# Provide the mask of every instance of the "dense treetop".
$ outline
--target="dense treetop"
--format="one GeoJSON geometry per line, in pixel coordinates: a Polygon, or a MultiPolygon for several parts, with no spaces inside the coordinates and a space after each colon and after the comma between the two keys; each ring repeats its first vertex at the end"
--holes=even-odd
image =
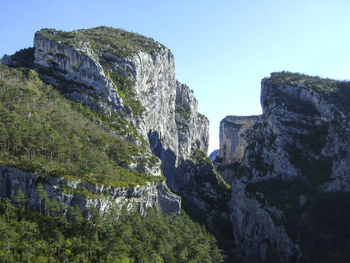
{"type": "Polygon", "coordinates": [[[16,200],[16,206],[13,206],[9,200],[0,200],[0,261],[8,263],[17,262],[37,263],[60,262],[86,262],[131,263],[135,262],[152,263],[191,262],[212,263],[223,262],[223,257],[216,244],[215,238],[206,231],[204,227],[194,222],[184,213],[180,216],[173,215],[167,216],[153,210],[148,210],[146,215],[142,216],[136,211],[129,213],[122,211],[121,215],[113,210],[109,213],[102,216],[95,208],[89,208],[89,220],[83,217],[78,207],[70,207],[65,215],[62,205],[52,199],[42,198],[49,212],[32,210],[26,206],[26,201],[23,195],[17,193],[16,200]]]}

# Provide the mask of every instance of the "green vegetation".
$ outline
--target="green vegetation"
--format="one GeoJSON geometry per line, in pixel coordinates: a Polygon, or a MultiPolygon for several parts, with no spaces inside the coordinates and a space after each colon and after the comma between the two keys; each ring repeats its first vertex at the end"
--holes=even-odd
{"type": "Polygon", "coordinates": [[[285,85],[299,86],[301,85],[314,90],[324,95],[326,95],[335,92],[338,82],[339,81],[328,79],[323,79],[317,76],[310,76],[298,73],[294,73],[284,71],[280,72],[271,73],[270,79],[274,84],[285,85]]]}
{"type": "Polygon", "coordinates": [[[22,49],[11,55],[11,59],[15,61],[15,63],[24,67],[33,67],[34,55],[34,48],[29,48],[25,49],[22,49]]]}
{"type": "Polygon", "coordinates": [[[293,165],[300,170],[301,174],[306,177],[309,182],[314,186],[323,184],[331,180],[332,166],[332,158],[324,156],[315,157],[311,155],[306,151],[295,145],[289,145],[286,149],[290,156],[290,160],[293,165]]]}
{"type": "Polygon", "coordinates": [[[121,29],[117,29],[110,27],[101,26],[89,29],[84,29],[68,32],[52,29],[41,29],[38,33],[51,39],[80,49],[84,43],[88,42],[94,50],[98,52],[105,51],[121,57],[131,56],[138,51],[142,51],[148,53],[154,53],[165,47],[152,39],[138,34],[125,31],[121,29]]]}
{"type": "Polygon", "coordinates": [[[198,148],[192,154],[190,158],[194,161],[195,164],[206,163],[210,165],[212,165],[212,161],[211,160],[206,154],[204,151],[198,148]]]}
{"type": "Polygon", "coordinates": [[[220,188],[224,190],[229,192],[231,188],[231,185],[226,182],[220,174],[215,168],[210,158],[200,149],[196,149],[192,154],[190,158],[191,158],[193,162],[197,165],[206,165],[211,167],[211,171],[210,173],[205,175],[200,175],[204,177],[200,179],[202,180],[204,179],[206,180],[215,186],[216,185],[220,188]]]}
{"type": "Polygon", "coordinates": [[[270,79],[274,85],[280,85],[301,86],[314,91],[318,93],[326,99],[333,103],[337,105],[343,110],[350,113],[350,104],[348,103],[350,99],[350,81],[340,81],[329,79],[325,79],[315,76],[308,76],[303,74],[287,72],[284,71],[282,72],[271,73],[270,79]]]}
{"type": "Polygon", "coordinates": [[[140,101],[135,99],[136,94],[133,89],[134,83],[133,81],[132,81],[128,78],[120,74],[118,74],[111,70],[107,65],[108,64],[104,64],[104,69],[108,71],[107,76],[112,79],[112,80],[117,87],[118,89],[118,94],[123,100],[125,105],[129,107],[132,111],[134,115],[138,116],[142,114],[145,110],[142,106],[140,102],[140,101]]]}
{"type": "Polygon", "coordinates": [[[198,112],[197,116],[201,119],[206,120],[208,120],[206,116],[205,115],[198,112]]]}
{"type": "Polygon", "coordinates": [[[83,217],[79,208],[69,208],[66,216],[55,200],[47,201],[45,195],[41,195],[42,211],[34,211],[26,206],[26,201],[23,195],[17,194],[15,207],[8,199],[0,201],[0,261],[8,263],[16,262],[39,263],[69,262],[130,263],[142,262],[146,263],[165,262],[169,263],[174,262],[223,262],[223,257],[216,244],[215,238],[206,232],[205,228],[192,221],[183,211],[181,216],[171,215],[167,216],[153,210],[148,210],[145,216],[141,216],[137,211],[131,212],[122,211],[120,215],[114,210],[102,216],[95,208],[89,208],[89,220],[83,217]]]}
{"type": "Polygon", "coordinates": [[[312,153],[316,154],[317,155],[321,153],[321,151],[325,145],[327,140],[328,133],[329,127],[329,123],[327,122],[323,122],[320,124],[311,126],[305,129],[307,133],[305,134],[295,134],[295,136],[303,146],[304,149],[310,149],[312,153]]]}
{"type": "Polygon", "coordinates": [[[136,139],[140,139],[135,130],[124,119],[114,115],[110,116],[99,114],[89,108],[65,98],[57,91],[50,86],[43,83],[34,70],[28,70],[21,68],[15,69],[0,65],[0,163],[26,171],[33,172],[44,175],[58,176],[70,179],[86,181],[93,184],[101,184],[119,187],[134,185],[143,185],[148,181],[156,181],[164,179],[124,168],[131,163],[137,163],[144,166],[153,166],[158,159],[147,151],[145,146],[138,146],[123,139],[121,135],[136,139]]]}
{"type": "Polygon", "coordinates": [[[189,120],[191,115],[191,112],[189,111],[178,109],[176,109],[176,113],[177,113],[181,116],[186,120],[189,120]]]}

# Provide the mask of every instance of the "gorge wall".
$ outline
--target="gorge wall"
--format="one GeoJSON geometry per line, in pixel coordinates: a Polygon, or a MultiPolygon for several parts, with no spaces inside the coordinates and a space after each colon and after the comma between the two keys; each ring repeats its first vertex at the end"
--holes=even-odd
{"type": "MultiPolygon", "coordinates": [[[[220,124],[220,154],[222,158],[216,164],[223,174],[229,174],[232,181],[231,218],[235,243],[243,258],[271,262],[296,261],[298,257],[301,262],[315,262],[319,259],[326,258],[332,262],[339,260],[339,254],[346,254],[341,243],[348,241],[334,229],[340,228],[347,229],[342,220],[336,219],[335,214],[348,204],[347,198],[349,187],[349,121],[349,82],[336,81],[292,73],[275,73],[262,81],[261,102],[263,113],[261,117],[226,117],[220,124]],[[250,125],[242,126],[242,122],[246,123],[250,120],[250,125]],[[343,240],[332,245],[334,239],[343,240]],[[237,164],[232,168],[232,162],[237,164]],[[323,218],[320,222],[319,217],[323,218]]],[[[343,211],[341,217],[348,218],[349,214],[343,211]]]]}
{"type": "MultiPolygon", "coordinates": [[[[98,149],[114,169],[122,174],[121,178],[126,181],[131,174],[142,177],[141,183],[131,182],[126,186],[111,185],[104,174],[78,177],[29,171],[28,163],[5,160],[9,153],[1,154],[0,179],[1,196],[13,199],[19,187],[27,195],[32,206],[39,207],[37,186],[41,184],[51,197],[69,206],[79,206],[85,213],[91,205],[103,212],[113,205],[139,210],[143,214],[148,207],[160,209],[165,213],[180,213],[181,202],[190,216],[203,223],[219,238],[225,249],[230,250],[243,261],[257,262],[343,262],[347,255],[350,215],[349,211],[350,169],[350,103],[350,83],[285,72],[273,73],[261,83],[261,103],[263,111],[262,116],[227,116],[220,124],[220,149],[214,164],[207,156],[209,123],[207,118],[198,112],[198,103],[189,87],[176,80],[174,58],[170,50],[154,40],[121,30],[104,27],[66,32],[44,28],[35,34],[34,47],[3,58],[0,66],[2,81],[6,82],[4,75],[13,76],[12,82],[19,83],[39,98],[42,91],[31,86],[31,77],[45,89],[55,89],[66,100],[59,111],[64,115],[69,107],[87,114],[85,124],[99,130],[101,138],[92,136],[87,129],[73,134],[82,137],[86,143],[96,143],[98,149]],[[13,67],[26,67],[13,73],[6,65],[13,67]],[[67,106],[69,101],[79,102],[75,106],[67,106]]],[[[25,113],[24,121],[28,121],[35,111],[25,113]]],[[[48,162],[52,162],[52,152],[49,156],[48,162]]],[[[30,160],[32,154],[24,153],[30,160]]],[[[46,120],[44,127],[51,123],[46,120]]]]}
{"type": "MultiPolygon", "coordinates": [[[[105,190],[97,190],[98,186],[91,186],[63,180],[60,184],[76,184],[80,187],[88,187],[95,194],[101,191],[105,194],[111,191],[119,194],[110,194],[115,203],[135,203],[141,212],[146,207],[161,207],[164,212],[180,212],[181,204],[180,198],[169,192],[168,185],[173,191],[180,192],[179,184],[184,185],[178,167],[198,149],[206,152],[208,145],[208,119],[197,111],[197,101],[189,87],[175,80],[175,67],[174,58],[170,50],[154,40],[124,31],[105,27],[69,32],[47,29],[36,32],[34,40],[34,48],[18,52],[12,56],[3,56],[2,63],[13,67],[28,66],[38,72],[41,79],[57,88],[65,97],[83,104],[104,115],[114,116],[116,122],[120,122],[122,127],[118,133],[125,141],[147,149],[147,156],[156,155],[161,161],[149,166],[139,165],[140,156],[130,156],[130,160],[136,160],[127,165],[119,164],[128,169],[133,169],[155,176],[165,175],[167,182],[167,186],[164,182],[155,183],[151,182],[145,187],[128,189],[107,190],[108,186],[101,187],[105,190]],[[95,39],[106,38],[107,34],[110,39],[100,42],[95,39]]],[[[11,194],[20,185],[26,194],[34,197],[35,189],[28,187],[29,183],[15,179],[12,183],[11,178],[15,173],[4,167],[1,188],[12,187],[11,194]]],[[[57,185],[50,179],[46,187],[49,193],[70,203],[71,197],[62,197],[63,193],[52,190],[48,185],[57,185]]],[[[109,205],[95,204],[102,211],[109,205]]],[[[36,179],[32,179],[31,184],[35,186],[36,179]]],[[[34,173],[30,177],[37,178],[34,173]]],[[[93,202],[85,199],[85,203],[93,202]]]]}
{"type": "Polygon", "coordinates": [[[148,138],[153,152],[162,160],[162,168],[170,186],[176,190],[175,179],[176,174],[175,169],[178,165],[178,159],[187,159],[195,149],[199,148],[206,152],[208,145],[208,129],[209,123],[206,117],[197,112],[197,101],[194,97],[193,92],[186,86],[175,80],[175,67],[174,58],[169,49],[155,42],[157,48],[155,52],[151,53],[139,50],[132,54],[122,57],[102,49],[92,49],[88,42],[74,46],[64,44],[50,38],[38,32],[35,36],[34,43],[35,65],[42,69],[49,69],[55,77],[43,75],[47,81],[57,85],[55,76],[74,82],[73,88],[69,87],[66,96],[107,113],[115,111],[121,112],[137,130],[143,138],[148,138]],[[125,104],[118,91],[119,82],[115,80],[115,75],[124,77],[132,84],[127,88],[131,89],[132,100],[138,103],[142,111],[137,112],[125,104]]]}

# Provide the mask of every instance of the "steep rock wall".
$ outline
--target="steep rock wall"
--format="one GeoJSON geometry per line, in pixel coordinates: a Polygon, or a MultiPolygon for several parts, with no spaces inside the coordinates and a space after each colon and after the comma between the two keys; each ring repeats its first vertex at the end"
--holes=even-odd
{"type": "Polygon", "coordinates": [[[201,149],[205,152],[207,152],[209,140],[209,123],[207,118],[203,115],[198,112],[198,103],[194,95],[192,90],[190,90],[188,86],[177,81],[176,84],[175,119],[177,127],[178,133],[179,152],[179,156],[183,159],[188,159],[193,152],[197,149],[201,149]]]}
{"type": "MultiPolygon", "coordinates": [[[[268,261],[274,259],[295,261],[299,256],[305,260],[309,258],[322,258],[322,252],[336,237],[335,230],[326,234],[315,231],[321,223],[314,219],[320,214],[320,203],[334,202],[332,198],[340,198],[349,188],[349,148],[350,138],[348,113],[349,83],[322,79],[298,74],[286,73],[275,73],[262,81],[261,101],[263,113],[259,121],[239,135],[246,143],[242,158],[234,169],[223,171],[233,173],[231,208],[231,218],[236,246],[243,258],[268,261]],[[321,250],[309,245],[313,236],[319,236],[321,250]]],[[[231,129],[235,134],[224,137],[238,137],[240,129],[231,129]]],[[[332,214],[332,207],[328,207],[329,212],[324,215],[324,221],[332,214]]],[[[234,157],[236,147],[227,154],[234,157]]],[[[323,230],[328,233],[326,228],[337,227],[330,224],[323,230]]]]}
{"type": "Polygon", "coordinates": [[[236,162],[240,162],[242,160],[245,149],[247,145],[247,141],[245,139],[242,135],[259,120],[259,116],[228,116],[220,122],[219,134],[220,144],[220,150],[219,157],[223,158],[226,165],[236,162]]]}
{"type": "Polygon", "coordinates": [[[39,198],[37,190],[38,183],[41,183],[43,187],[47,192],[50,198],[54,198],[58,201],[70,206],[78,206],[85,215],[89,207],[92,206],[103,212],[108,211],[112,206],[116,206],[120,209],[124,207],[128,210],[136,209],[142,214],[149,208],[161,209],[165,213],[175,212],[179,214],[181,209],[181,201],[179,197],[169,192],[164,182],[153,183],[149,183],[145,186],[137,186],[125,188],[119,188],[104,186],[99,186],[77,181],[71,181],[63,178],[47,176],[43,177],[36,174],[21,171],[21,170],[0,165],[0,191],[1,197],[5,197],[14,200],[19,187],[29,200],[29,204],[35,208],[39,208],[39,198]],[[84,189],[87,197],[79,193],[80,189],[84,189]]]}
{"type": "MultiPolygon", "coordinates": [[[[63,44],[37,33],[34,40],[35,58],[35,64],[41,69],[45,70],[59,78],[70,81],[65,89],[69,90],[66,96],[107,113],[117,111],[123,114],[144,138],[148,138],[153,153],[162,160],[162,169],[169,185],[172,189],[177,190],[176,182],[178,162],[188,158],[194,149],[199,148],[207,152],[209,134],[208,129],[209,123],[206,117],[197,112],[197,102],[192,92],[187,86],[175,81],[175,68],[174,59],[169,49],[161,46],[157,52],[149,53],[138,51],[130,56],[120,57],[102,50],[93,50],[87,42],[78,48],[63,44]],[[107,67],[113,73],[126,77],[133,82],[134,99],[138,100],[144,109],[141,115],[136,115],[123,103],[123,99],[118,94],[118,89],[111,79],[106,71],[107,67]],[[186,112],[186,118],[180,113],[186,112]]],[[[42,74],[47,81],[54,85],[58,83],[57,78],[53,78],[48,74],[42,74]]]]}
{"type": "Polygon", "coordinates": [[[121,110],[123,107],[123,102],[118,93],[117,87],[109,77],[105,73],[94,50],[86,42],[83,49],[78,49],[71,46],[59,43],[58,41],[52,40],[36,32],[34,39],[34,61],[35,65],[44,70],[49,74],[41,75],[50,83],[57,85],[57,80],[51,76],[54,76],[71,82],[64,82],[68,89],[71,89],[70,94],[72,98],[90,106],[96,102],[88,98],[84,93],[93,97],[100,97],[103,105],[93,105],[96,109],[109,108],[113,110],[121,110]],[[76,88],[77,84],[81,87],[76,88]],[[83,94],[78,94],[83,92],[83,94]]]}

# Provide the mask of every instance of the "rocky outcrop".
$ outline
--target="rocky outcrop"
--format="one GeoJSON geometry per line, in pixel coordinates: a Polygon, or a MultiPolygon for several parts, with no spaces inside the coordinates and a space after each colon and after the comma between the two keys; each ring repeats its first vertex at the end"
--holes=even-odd
{"type": "Polygon", "coordinates": [[[283,212],[282,212],[274,207],[268,207],[255,199],[250,197],[245,190],[245,185],[237,179],[232,185],[232,194],[231,205],[232,207],[231,220],[233,228],[234,243],[240,255],[248,261],[258,260],[270,262],[281,262],[286,261],[290,258],[299,254],[298,247],[294,245],[288,236],[285,227],[282,225],[276,225],[274,219],[283,217],[283,212]]]}
{"type": "Polygon", "coordinates": [[[148,139],[152,150],[162,161],[162,169],[169,185],[172,189],[176,190],[176,168],[181,160],[187,159],[195,149],[200,148],[206,152],[208,145],[208,119],[197,112],[197,101],[189,88],[175,80],[175,70],[174,59],[169,49],[160,45],[156,52],[150,53],[139,50],[127,56],[122,57],[102,49],[98,50],[92,49],[88,41],[81,43],[77,46],[68,45],[49,38],[37,32],[35,36],[34,45],[35,65],[43,72],[42,77],[54,85],[59,86],[63,78],[66,96],[108,114],[114,111],[121,113],[138,131],[143,137],[148,139]],[[117,85],[113,81],[111,75],[123,76],[133,83],[131,87],[133,95],[133,99],[139,103],[143,110],[141,114],[135,114],[123,101],[119,94],[117,85]]]}
{"type": "Polygon", "coordinates": [[[90,47],[89,43],[84,43],[83,47],[79,49],[59,42],[51,39],[36,32],[34,40],[34,64],[46,73],[41,75],[45,80],[54,85],[58,85],[57,77],[65,80],[66,89],[70,89],[70,97],[83,103],[98,109],[102,108],[114,110],[123,109],[123,103],[118,93],[117,87],[104,71],[100,63],[98,56],[94,50],[90,47]],[[100,98],[101,105],[91,105],[96,102],[92,98],[100,98]],[[90,101],[88,96],[90,96],[90,101]]]}
{"type": "Polygon", "coordinates": [[[215,149],[217,150],[212,151],[209,156],[210,159],[214,162],[215,161],[218,156],[219,158],[219,149],[215,149]]]}
{"type": "Polygon", "coordinates": [[[178,186],[179,192],[183,198],[184,204],[193,214],[195,217],[199,215],[201,216],[200,220],[207,224],[210,229],[217,231],[223,230],[226,227],[230,227],[228,223],[230,214],[229,199],[230,201],[230,187],[222,178],[220,174],[216,171],[208,157],[202,159],[195,158],[191,160],[186,160],[182,162],[177,171],[181,176],[181,180],[178,181],[178,186]],[[195,211],[191,211],[192,208],[195,211]]]}
{"type": "Polygon", "coordinates": [[[197,149],[201,149],[205,152],[207,152],[209,140],[209,122],[207,118],[203,115],[198,112],[198,103],[194,96],[193,91],[189,89],[189,87],[177,81],[176,84],[175,119],[177,127],[178,132],[179,154],[180,159],[188,159],[193,152],[197,149]]]}
{"type": "MultiPolygon", "coordinates": [[[[224,168],[223,173],[231,172],[232,179],[231,218],[235,243],[242,257],[279,262],[287,259],[293,262],[299,257],[307,261],[311,258],[322,258],[322,252],[332,240],[341,238],[331,230],[335,221],[326,226],[317,220],[321,207],[337,198],[343,196],[344,191],[349,191],[349,148],[350,144],[348,94],[349,83],[283,72],[274,74],[262,81],[261,102],[263,113],[259,120],[242,132],[235,122],[231,122],[232,126],[227,125],[227,119],[223,120],[221,127],[221,144],[224,150],[221,156],[225,158],[224,162],[232,160],[236,161],[235,167],[224,168]],[[317,236],[322,241],[318,250],[310,245],[312,238],[317,236]],[[236,147],[231,147],[227,138],[234,138],[236,147]],[[244,145],[243,151],[238,151],[240,143],[244,145]],[[315,231],[323,227],[329,230],[315,231]]],[[[323,220],[329,222],[334,205],[328,207],[329,212],[323,215],[323,220]]],[[[337,252],[338,247],[332,249],[331,255],[344,252],[337,252]]]]}
{"type": "Polygon", "coordinates": [[[245,149],[247,145],[247,141],[245,139],[242,135],[259,120],[259,116],[228,116],[220,122],[220,150],[219,157],[223,158],[226,165],[236,162],[240,162],[242,160],[245,149]]]}
{"type": "MultiPolygon", "coordinates": [[[[36,32],[34,40],[34,48],[26,50],[26,57],[31,58],[30,66],[35,68],[39,73],[40,78],[59,89],[66,97],[75,100],[104,114],[117,116],[116,122],[123,122],[123,130],[119,134],[130,142],[140,145],[149,142],[151,151],[161,160],[161,169],[167,180],[167,184],[175,191],[179,191],[178,184],[181,180],[181,174],[177,173],[179,165],[190,157],[194,150],[199,149],[207,151],[208,143],[208,119],[197,111],[197,101],[189,88],[176,80],[174,58],[169,49],[154,41],[141,36],[124,35],[126,33],[111,28],[101,27],[89,30],[79,30],[72,32],[68,32],[46,29],[36,32]],[[102,43],[93,38],[108,31],[119,39],[114,43],[102,43]],[[129,135],[126,129],[135,129],[140,136],[129,135]],[[115,46],[116,42],[128,45],[124,46],[115,46]]],[[[18,56],[5,56],[2,61],[11,66],[17,66],[24,62],[18,60],[18,56]]],[[[160,175],[159,167],[135,167],[138,171],[145,172],[160,175]]],[[[166,189],[163,187],[163,198],[167,204],[166,189]]]]}
{"type": "Polygon", "coordinates": [[[181,209],[181,201],[179,197],[171,193],[164,182],[153,183],[149,182],[146,186],[136,186],[124,188],[117,188],[113,187],[92,185],[84,182],[67,180],[63,178],[47,176],[43,177],[36,174],[21,171],[21,170],[0,165],[0,189],[1,197],[5,197],[14,200],[19,187],[26,196],[30,205],[35,208],[39,208],[40,204],[37,186],[41,184],[46,191],[49,197],[63,203],[68,206],[78,206],[85,215],[91,205],[102,212],[107,212],[113,205],[120,209],[124,207],[128,210],[137,209],[142,214],[149,208],[161,209],[165,213],[169,213],[174,212],[179,214],[181,209]]]}

